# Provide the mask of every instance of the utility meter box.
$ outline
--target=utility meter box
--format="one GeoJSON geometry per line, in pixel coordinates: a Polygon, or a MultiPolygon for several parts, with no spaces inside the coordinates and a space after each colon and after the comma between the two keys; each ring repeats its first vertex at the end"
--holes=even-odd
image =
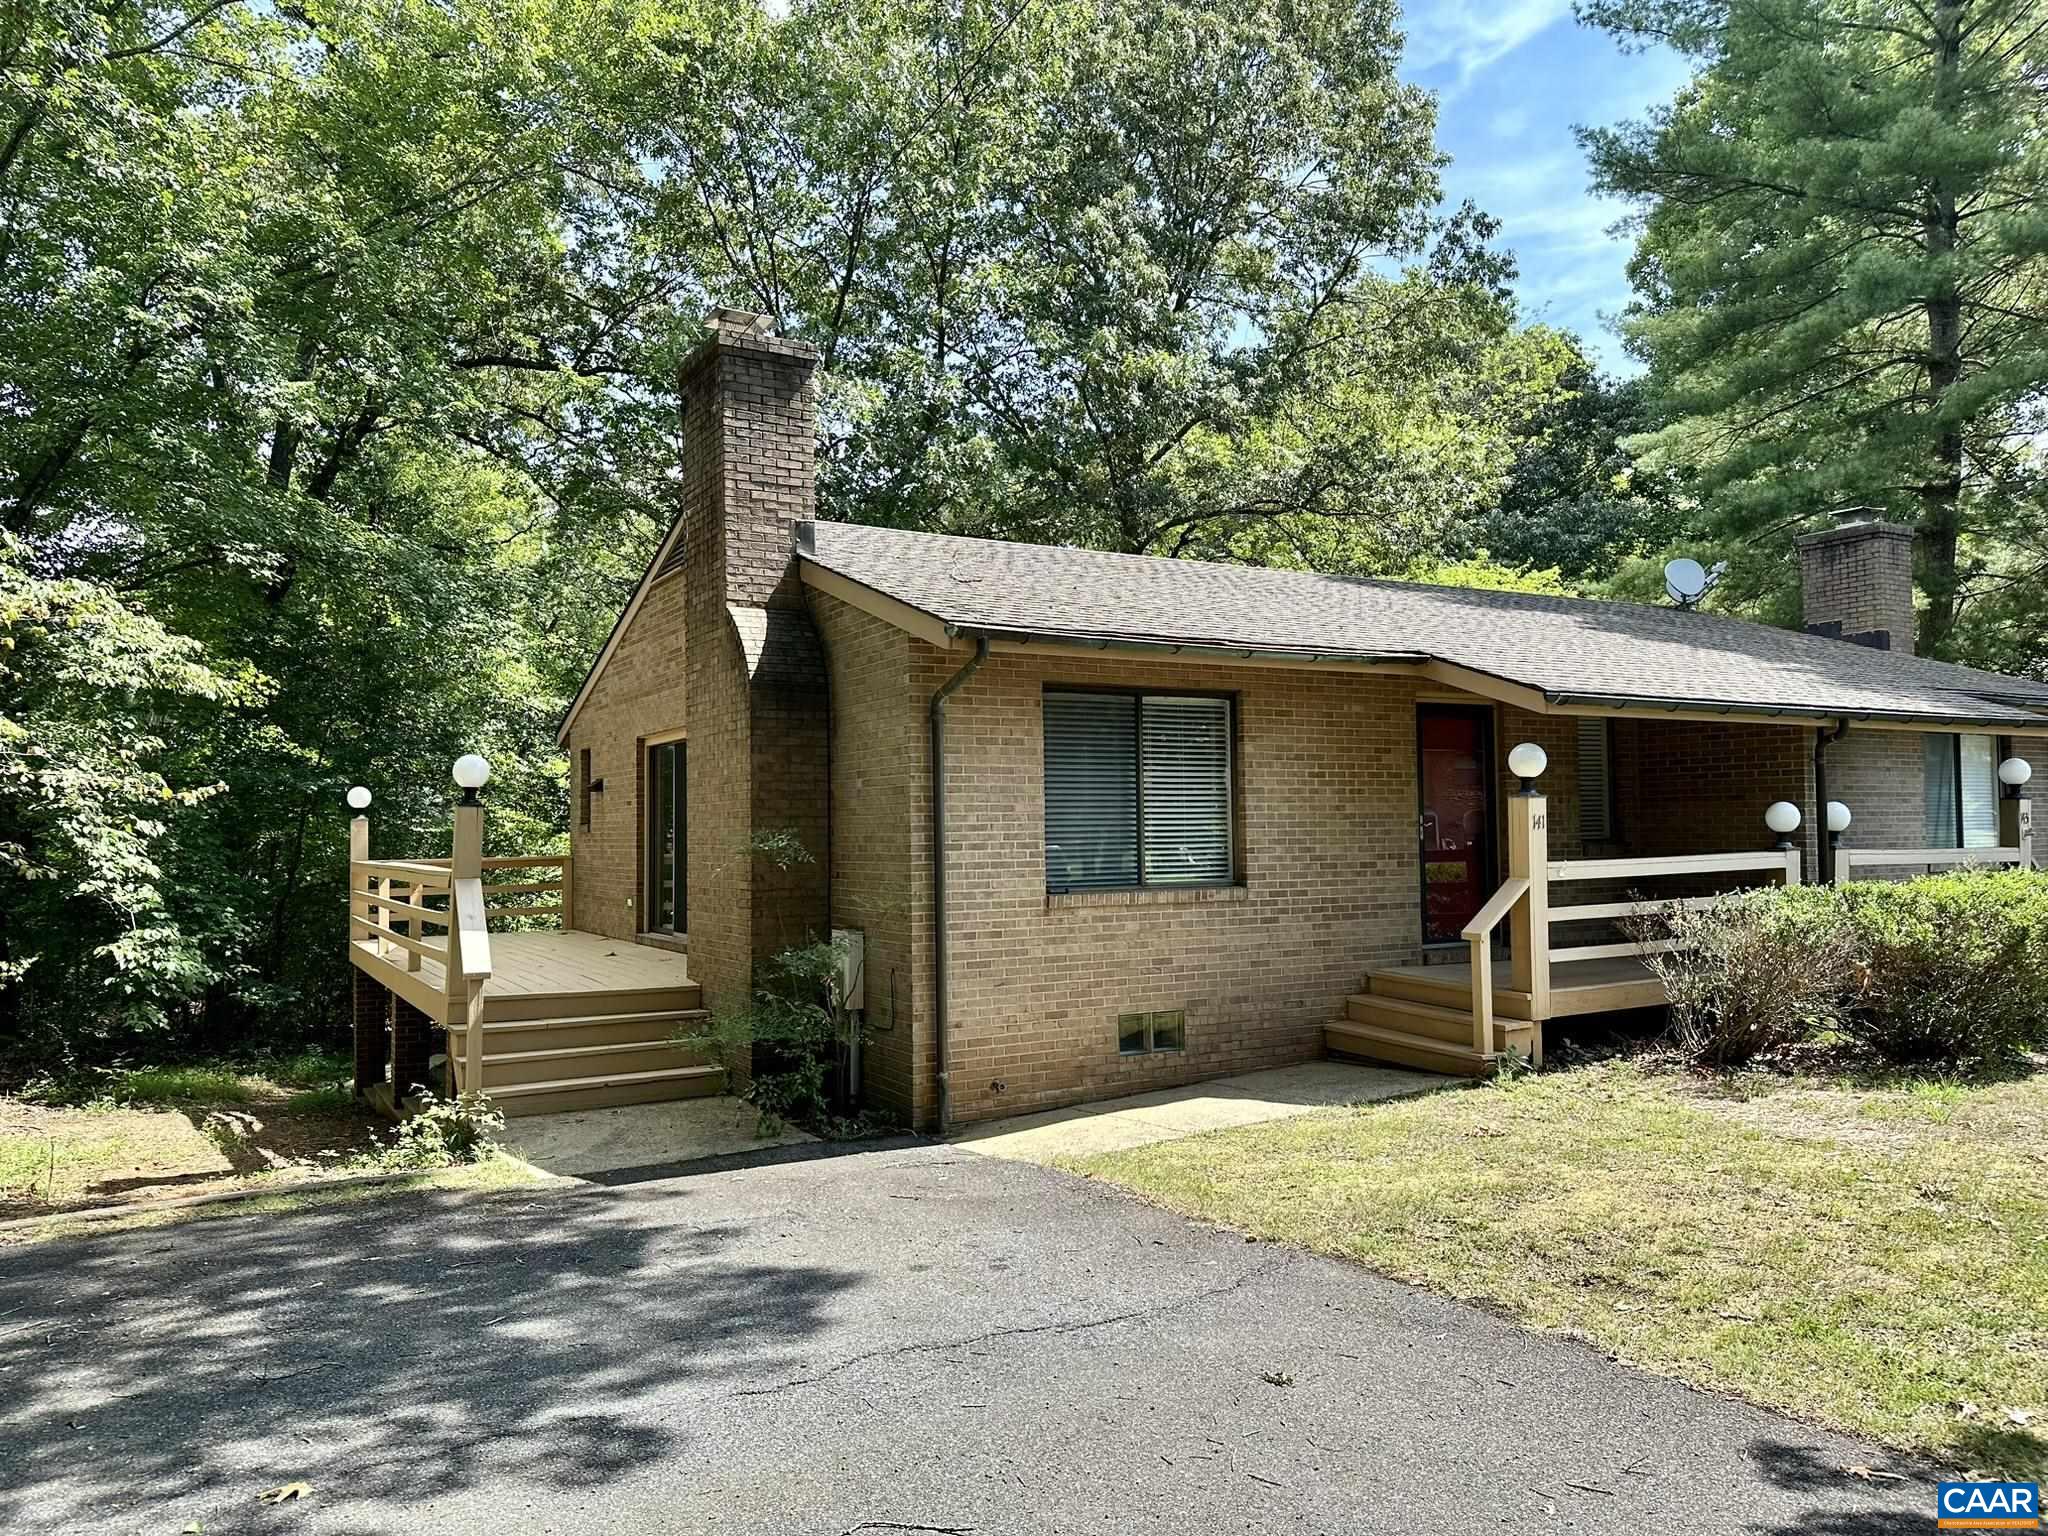
{"type": "Polygon", "coordinates": [[[851,1011],[864,1010],[865,939],[863,930],[833,929],[831,937],[839,956],[838,1002],[842,1008],[851,1011]]]}

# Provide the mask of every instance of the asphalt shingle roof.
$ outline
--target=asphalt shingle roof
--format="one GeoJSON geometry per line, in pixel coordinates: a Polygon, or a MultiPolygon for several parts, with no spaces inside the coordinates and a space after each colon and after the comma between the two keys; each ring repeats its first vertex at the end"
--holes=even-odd
{"type": "Polygon", "coordinates": [[[1435,659],[1543,691],[1551,700],[1630,701],[1963,723],[2041,725],[2048,712],[2048,686],[1715,615],[1634,604],[1465,589],[946,536],[818,521],[798,536],[805,559],[967,632],[1053,641],[1200,647],[1341,660],[1435,659]]]}

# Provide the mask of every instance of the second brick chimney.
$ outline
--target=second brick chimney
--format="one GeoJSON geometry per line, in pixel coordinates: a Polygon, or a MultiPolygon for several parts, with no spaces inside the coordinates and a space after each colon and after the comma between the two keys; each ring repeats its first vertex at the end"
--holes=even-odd
{"type": "Polygon", "coordinates": [[[1872,520],[1853,522],[1798,538],[1804,627],[1808,633],[1846,640],[1881,650],[1914,651],[1916,625],[1913,577],[1913,531],[1909,527],[1872,520]]]}

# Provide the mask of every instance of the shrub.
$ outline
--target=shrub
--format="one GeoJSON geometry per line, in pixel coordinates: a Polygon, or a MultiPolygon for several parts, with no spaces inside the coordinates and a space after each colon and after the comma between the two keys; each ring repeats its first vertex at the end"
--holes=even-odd
{"type": "Polygon", "coordinates": [[[1812,1037],[1836,1022],[1844,980],[1854,972],[1854,943],[1831,891],[1796,887],[1731,894],[1702,909],[1674,909],[1659,930],[1678,940],[1683,948],[1650,960],[1671,997],[1671,1041],[1688,1062],[1704,1066],[1739,1066],[1812,1037]]]}
{"type": "Polygon", "coordinates": [[[1737,893],[1698,910],[1673,914],[1669,931],[1684,947],[1652,960],[1672,999],[1672,1041],[1684,1058],[1699,1065],[1734,1066],[1822,1036],[1844,1039],[1893,1064],[1994,1067],[2048,1046],[2048,872],[1965,871],[1899,883],[1861,882],[1842,887],[1796,887],[1737,893]]]}
{"type": "Polygon", "coordinates": [[[417,1109],[399,1125],[390,1144],[376,1158],[382,1166],[397,1169],[427,1169],[484,1161],[495,1149],[497,1136],[505,1127],[504,1113],[485,1095],[473,1092],[449,1101],[422,1089],[417,1096],[417,1109]]]}
{"type": "Polygon", "coordinates": [[[725,1067],[730,1081],[752,1080],[748,1098],[763,1112],[764,1130],[773,1131],[776,1119],[824,1120],[832,1110],[828,1078],[851,1027],[849,1016],[837,1003],[835,985],[841,970],[841,952],[833,942],[816,942],[779,951],[767,962],[763,982],[746,1008],[717,1012],[706,1030],[677,1037],[680,1044],[713,1050],[725,1067]]]}
{"type": "Polygon", "coordinates": [[[1840,893],[1861,965],[1843,1013],[1848,1035],[1887,1061],[1901,1064],[1952,1063],[1993,1066],[2048,1045],[2048,873],[2015,871],[1962,871],[1895,884],[1869,882],[1849,885],[1840,893]]]}

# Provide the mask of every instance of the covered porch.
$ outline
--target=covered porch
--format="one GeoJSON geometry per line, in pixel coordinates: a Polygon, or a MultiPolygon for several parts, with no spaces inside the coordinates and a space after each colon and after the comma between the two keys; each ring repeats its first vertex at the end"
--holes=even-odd
{"type": "MultiPolygon", "coordinates": [[[[1681,947],[1662,927],[1671,913],[1708,906],[1732,891],[1761,886],[1905,876],[1965,866],[2034,865],[2031,803],[2018,795],[2024,772],[2005,777],[2006,794],[1995,803],[1996,842],[1966,847],[1849,847],[1844,835],[1853,821],[1846,805],[1828,800],[1812,818],[1790,799],[1757,803],[1755,829],[1767,846],[1748,850],[1613,857],[1591,852],[1582,806],[1568,803],[1566,825],[1555,825],[1551,798],[1536,787],[1549,764],[1541,746],[1524,740],[1505,756],[1522,789],[1504,800],[1505,877],[1459,929],[1456,949],[1441,944],[1417,961],[1374,966],[1323,1035],[1331,1053],[1473,1076],[1489,1075],[1504,1054],[1542,1065],[1547,1020],[1665,1006],[1670,1000],[1655,961],[1681,947]],[[1581,850],[1583,857],[1557,857],[1552,841],[1581,850]],[[1820,820],[1819,837],[1799,838],[1810,820],[1820,820]]],[[[1654,835],[1661,842],[1709,820],[1680,800],[1654,835]]]]}

